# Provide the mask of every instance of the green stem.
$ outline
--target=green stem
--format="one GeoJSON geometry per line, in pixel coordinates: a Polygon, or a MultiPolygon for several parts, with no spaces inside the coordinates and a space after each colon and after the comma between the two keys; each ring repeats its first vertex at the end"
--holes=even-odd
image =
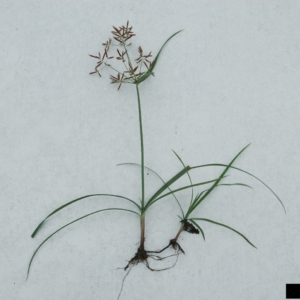
{"type": "Polygon", "coordinates": [[[141,194],[142,201],[141,206],[142,206],[141,210],[142,214],[140,218],[141,237],[140,238],[140,249],[144,250],[145,232],[145,212],[143,212],[145,204],[145,192],[144,171],[144,149],[143,138],[142,117],[141,104],[139,91],[138,84],[136,84],[136,88],[138,101],[139,121],[140,134],[141,154],[141,176],[142,196],[141,194]]]}
{"type": "Polygon", "coordinates": [[[144,207],[145,197],[145,192],[144,173],[144,150],[143,137],[142,118],[141,108],[140,97],[138,86],[136,83],[136,87],[138,102],[139,120],[140,134],[141,152],[141,176],[142,194],[142,211],[144,207]]]}

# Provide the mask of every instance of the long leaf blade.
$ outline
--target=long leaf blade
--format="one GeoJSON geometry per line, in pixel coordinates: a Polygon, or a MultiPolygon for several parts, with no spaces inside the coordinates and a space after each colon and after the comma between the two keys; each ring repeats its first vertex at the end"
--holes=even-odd
{"type": "MultiPolygon", "coordinates": [[[[216,181],[219,179],[212,179],[214,180],[205,181],[207,182],[202,182],[195,184],[187,186],[182,187],[172,191],[172,193],[175,193],[185,189],[192,188],[192,187],[208,184],[216,181]]],[[[167,193],[157,198],[154,198],[151,202],[149,206],[156,202],[156,201],[160,200],[165,197],[171,194],[170,192],[168,193],[167,193]]]]}
{"type": "MultiPolygon", "coordinates": [[[[180,203],[170,187],[166,188],[171,192],[176,201],[180,208],[182,215],[182,219],[184,215],[182,207],[180,203]]],[[[165,185],[166,183],[158,173],[152,169],[146,166],[144,166],[144,168],[150,171],[156,175],[165,185]]],[[[123,163],[116,165],[119,166],[126,165],[141,166],[141,164],[135,163],[123,163]]]]}
{"type": "MultiPolygon", "coordinates": [[[[154,194],[148,201],[145,206],[144,211],[146,211],[151,204],[152,206],[152,202],[163,192],[171,185],[175,182],[187,172],[191,168],[188,166],[174,176],[167,182],[155,193],[154,194]]],[[[172,192],[173,194],[174,192],[174,191],[172,192]]],[[[170,193],[167,194],[171,194],[171,192],[170,193]]]]}
{"type": "Polygon", "coordinates": [[[257,249],[255,245],[249,241],[250,240],[246,238],[243,234],[232,228],[224,224],[213,221],[209,219],[201,218],[193,218],[192,220],[204,221],[212,223],[216,225],[218,225],[224,227],[233,231],[239,235],[243,238],[253,247],[257,249]]]}
{"type": "Polygon", "coordinates": [[[82,197],[74,199],[75,200],[70,201],[56,209],[47,216],[42,221],[36,228],[32,234],[31,237],[34,238],[34,237],[43,225],[44,223],[48,218],[62,209],[76,202],[90,197],[105,196],[120,198],[131,202],[132,203],[136,206],[137,206],[140,211],[141,209],[141,208],[137,203],[130,199],[119,195],[107,194],[92,194],[90,195],[82,196],[82,197]]]}
{"type": "MultiPolygon", "coordinates": [[[[179,155],[173,150],[172,150],[175,155],[181,163],[183,166],[184,168],[185,166],[185,165],[183,161],[179,155]]],[[[194,191],[192,186],[191,200],[190,202],[190,206],[192,202],[194,197],[194,191]]],[[[191,177],[188,171],[187,174],[187,175],[189,179],[191,186],[193,183],[191,179],[191,177]]]]}
{"type": "Polygon", "coordinates": [[[224,177],[227,172],[228,171],[230,167],[234,162],[250,144],[249,144],[241,150],[231,161],[226,167],[219,177],[207,192],[201,197],[200,202],[196,205],[192,207],[189,208],[188,212],[185,217],[185,218],[189,218],[188,217],[197,206],[199,205],[199,203],[205,199],[214,189],[224,177]]]}
{"type": "Polygon", "coordinates": [[[153,74],[153,71],[156,64],[160,55],[162,50],[164,47],[168,42],[171,39],[176,35],[182,31],[181,29],[180,31],[178,31],[169,37],[166,41],[162,46],[159,51],[152,63],[151,65],[145,73],[138,79],[136,83],[139,84],[145,80],[151,75],[153,74]]]}
{"type": "Polygon", "coordinates": [[[104,211],[113,210],[121,210],[133,213],[139,215],[137,212],[131,210],[119,208],[110,208],[106,209],[98,210],[97,211],[90,213],[71,222],[65,225],[54,232],[45,239],[38,247],[33,254],[29,263],[26,281],[29,275],[31,265],[35,256],[38,251],[47,240],[48,240],[54,235],[66,227],[76,222],[94,214],[99,213],[104,211]]]}
{"type": "MultiPolygon", "coordinates": [[[[252,174],[251,173],[239,168],[232,166],[229,167],[231,168],[244,173],[254,178],[264,185],[277,199],[280,203],[283,208],[285,213],[286,213],[286,210],[284,205],[282,201],[276,193],[264,182],[256,176],[252,174]]],[[[193,169],[205,167],[217,166],[222,167],[226,166],[225,164],[215,163],[211,164],[208,164],[191,167],[191,169],[193,169]]]]}
{"type": "MultiPolygon", "coordinates": [[[[195,198],[193,202],[191,203],[190,208],[194,206],[198,207],[197,206],[201,203],[203,199],[200,199],[204,192],[205,194],[205,192],[209,190],[207,189],[205,190],[204,190],[199,194],[195,198]],[[196,202],[200,201],[199,202],[199,203],[196,202]]],[[[218,184],[215,188],[222,186],[241,186],[245,187],[252,188],[252,187],[246,184],[240,183],[230,183],[226,184],[218,184]]]]}
{"type": "MultiPolygon", "coordinates": [[[[215,188],[222,186],[240,186],[249,188],[253,188],[252,187],[246,184],[240,183],[230,183],[226,184],[218,184],[215,188]]],[[[199,198],[199,199],[196,203],[192,204],[196,207],[205,199],[200,197],[199,198]]],[[[205,192],[204,190],[202,193],[205,192]]]]}
{"type": "Polygon", "coordinates": [[[227,184],[218,184],[218,186],[238,186],[247,187],[252,189],[252,187],[250,185],[242,183],[229,183],[227,184]]]}

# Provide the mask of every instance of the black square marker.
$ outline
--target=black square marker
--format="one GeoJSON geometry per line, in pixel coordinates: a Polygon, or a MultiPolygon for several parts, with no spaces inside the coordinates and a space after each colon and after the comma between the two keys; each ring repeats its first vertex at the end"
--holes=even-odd
{"type": "Polygon", "coordinates": [[[300,284],[286,284],[286,299],[300,299],[300,284]]]}

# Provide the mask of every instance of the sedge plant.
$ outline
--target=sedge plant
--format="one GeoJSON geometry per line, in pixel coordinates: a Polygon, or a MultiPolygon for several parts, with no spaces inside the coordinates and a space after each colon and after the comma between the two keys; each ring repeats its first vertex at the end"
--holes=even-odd
{"type": "MultiPolygon", "coordinates": [[[[211,164],[191,167],[184,164],[179,155],[175,153],[182,164],[182,169],[167,181],[164,181],[154,170],[145,167],[143,126],[142,117],[142,104],[140,92],[140,84],[154,75],[154,70],[163,49],[170,40],[182,31],[174,32],[164,43],[152,61],[152,52],[145,54],[141,46],[137,50],[137,58],[133,59],[129,51],[131,46],[130,39],[135,36],[128,21],[126,26],[117,27],[113,26],[112,36],[103,44],[104,48],[102,52],[97,55],[89,55],[98,60],[94,69],[90,74],[97,74],[100,78],[105,70],[109,70],[113,73],[109,76],[112,84],[118,84],[118,91],[123,84],[132,84],[135,88],[138,112],[138,121],[140,141],[140,163],[132,163],[140,168],[140,174],[141,194],[138,201],[121,195],[103,193],[86,195],[68,202],[54,210],[42,220],[33,232],[31,236],[33,239],[49,218],[58,212],[71,205],[79,201],[87,200],[96,197],[101,198],[105,197],[116,198],[131,204],[132,209],[128,209],[117,207],[110,207],[92,212],[70,222],[58,229],[46,238],[37,248],[34,252],[28,265],[27,276],[28,277],[32,263],[36,254],[44,244],[58,232],[76,222],[95,214],[110,211],[121,211],[132,214],[139,221],[140,241],[136,252],[124,269],[127,269],[141,262],[145,262],[147,268],[153,271],[158,271],[168,269],[154,269],[149,265],[148,258],[159,260],[164,259],[153,254],[159,253],[170,246],[175,247],[177,258],[180,251],[184,252],[177,241],[180,234],[184,231],[192,233],[201,233],[204,239],[204,232],[197,222],[200,221],[205,221],[226,227],[234,231],[240,235],[249,243],[254,246],[246,237],[237,231],[223,224],[207,219],[193,217],[192,214],[205,198],[209,196],[215,188],[228,184],[223,184],[222,181],[226,176],[228,169],[234,169],[246,173],[260,181],[257,177],[243,170],[233,166],[234,162],[248,146],[240,151],[229,164],[211,164]],[[145,249],[145,236],[146,216],[148,209],[159,201],[170,195],[173,195],[181,211],[181,223],[179,231],[166,247],[159,251],[150,251],[145,249]],[[189,173],[194,169],[214,166],[225,168],[219,177],[200,182],[194,183],[193,184],[189,173]],[[148,169],[155,173],[162,181],[161,187],[150,197],[146,199],[145,192],[145,170],[148,169]],[[192,194],[190,204],[186,212],[184,212],[180,203],[175,194],[186,189],[192,189],[192,194]],[[189,176],[190,184],[173,190],[171,189],[171,185],[178,181],[184,175],[189,176]],[[193,188],[195,187],[212,184],[209,188],[194,196],[193,188]]],[[[278,197],[266,184],[262,182],[278,199],[282,203],[278,197]]],[[[248,185],[240,183],[234,183],[230,185],[239,185],[247,187],[248,185]]]]}
{"type": "MultiPolygon", "coordinates": [[[[182,232],[185,231],[192,234],[201,234],[205,241],[205,235],[203,230],[198,223],[198,221],[208,222],[228,229],[234,232],[240,236],[250,245],[255,248],[257,247],[243,234],[237,230],[227,225],[205,218],[194,217],[193,213],[200,205],[211,193],[216,187],[226,187],[239,186],[248,188],[252,188],[248,184],[237,182],[239,183],[222,183],[222,180],[227,177],[226,173],[231,169],[244,173],[260,182],[262,184],[277,198],[285,213],[286,213],[284,204],[278,196],[269,186],[256,176],[242,169],[232,166],[236,159],[251,145],[249,144],[238,153],[231,161],[228,165],[217,163],[213,163],[191,167],[186,174],[190,182],[190,186],[192,191],[189,205],[186,211],[183,210],[182,206],[174,193],[178,190],[172,191],[170,187],[169,190],[171,191],[155,199],[155,202],[166,196],[173,195],[180,209],[181,215],[178,215],[181,224],[179,229],[174,238],[170,240],[166,247],[156,251],[147,251],[150,253],[160,253],[172,246],[174,249],[186,253],[177,241],[182,232]],[[193,187],[198,185],[193,183],[189,173],[193,170],[206,167],[223,167],[224,169],[218,178],[212,183],[211,187],[202,191],[194,196],[194,191],[193,187]]],[[[174,153],[184,167],[185,165],[180,156],[173,150],[174,153]]],[[[153,170],[147,167],[146,168],[158,176],[163,182],[163,179],[153,170]]],[[[140,164],[128,163],[120,165],[138,165],[140,164]]]]}

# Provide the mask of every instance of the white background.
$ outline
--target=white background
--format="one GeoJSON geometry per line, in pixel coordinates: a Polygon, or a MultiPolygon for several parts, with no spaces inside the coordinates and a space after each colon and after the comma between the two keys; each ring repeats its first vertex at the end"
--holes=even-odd
{"type": "MultiPolygon", "coordinates": [[[[61,231],[41,247],[33,262],[29,279],[25,281],[28,263],[35,249],[48,235],[68,222],[94,210],[110,207],[134,208],[118,199],[98,198],[83,201],[63,210],[48,221],[34,240],[30,238],[32,231],[45,216],[61,205],[80,196],[95,193],[112,193],[140,199],[140,173],[137,167],[116,165],[123,162],[140,162],[140,150],[136,94],[134,86],[124,85],[118,92],[115,85],[109,85],[109,72],[104,71],[101,79],[96,75],[89,75],[97,61],[87,54],[97,54],[111,34],[112,25],[121,26],[129,19],[137,35],[132,41],[133,56],[137,55],[136,48],[141,45],[146,52],[153,51],[154,56],[168,36],[181,29],[185,30],[172,39],[163,51],[153,76],[140,85],[143,112],[146,165],[154,169],[166,180],[182,169],[171,149],[175,150],[191,166],[214,162],[227,163],[247,144],[252,143],[234,165],[253,173],[270,185],[283,201],[287,211],[286,215],[275,197],[261,183],[233,170],[226,182],[244,182],[253,186],[253,190],[240,187],[224,188],[214,191],[192,216],[210,218],[233,227],[247,236],[259,249],[254,249],[239,236],[224,228],[208,223],[201,223],[206,234],[206,242],[200,236],[183,233],[178,241],[187,253],[180,256],[176,267],[164,272],[151,272],[142,264],[134,267],[125,282],[121,299],[191,299],[285,299],[285,284],[300,282],[299,234],[300,222],[299,180],[300,46],[300,1],[114,1],[2,1],[0,5],[0,79],[1,100],[0,105],[0,195],[0,298],[5,300],[22,299],[30,300],[83,299],[117,299],[125,272],[116,268],[124,267],[136,251],[139,238],[139,221],[136,216],[123,212],[100,213],[76,223],[61,231]]],[[[146,227],[146,248],[155,250],[164,247],[179,229],[178,207],[170,196],[149,210],[146,227]]],[[[221,168],[191,172],[194,182],[219,176],[221,168]]],[[[146,195],[150,196],[161,184],[153,174],[147,176],[146,195]]],[[[190,191],[178,195],[185,208],[189,200],[190,191]]],[[[189,184],[185,176],[177,186],[189,184]]],[[[172,260],[156,266],[171,265],[172,260]]]]}

